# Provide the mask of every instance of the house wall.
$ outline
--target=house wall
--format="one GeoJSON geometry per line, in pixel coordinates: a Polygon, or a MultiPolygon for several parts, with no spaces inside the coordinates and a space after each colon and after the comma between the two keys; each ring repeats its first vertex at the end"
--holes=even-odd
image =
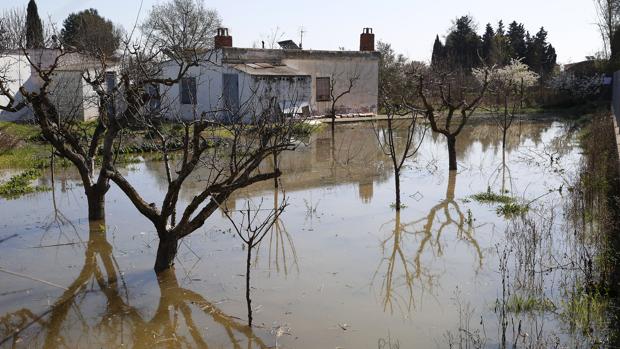
{"type": "MultiPolygon", "coordinates": [[[[200,118],[201,113],[221,110],[217,117],[224,117],[224,104],[222,96],[223,90],[223,74],[236,74],[238,78],[238,89],[240,112],[248,117],[259,112],[268,104],[269,96],[277,96],[279,101],[286,101],[287,108],[293,101],[298,104],[302,101],[308,101],[311,94],[311,80],[306,77],[299,78],[263,77],[250,75],[215,61],[198,67],[191,67],[184,77],[196,77],[197,105],[181,104],[180,89],[180,83],[169,86],[160,85],[160,91],[162,98],[162,112],[168,119],[194,120],[200,118]]],[[[172,62],[165,65],[163,69],[165,77],[177,77],[179,67],[172,62]]]]}
{"type": "MultiPolygon", "coordinates": [[[[24,86],[28,91],[32,91],[39,86],[39,81],[31,77],[31,68],[29,63],[25,56],[21,52],[17,52],[0,57],[0,73],[5,76],[8,82],[7,86],[14,95],[16,104],[23,100],[18,88],[24,86]]],[[[13,121],[25,118],[32,114],[31,110],[26,108],[16,112],[0,111],[0,120],[13,121]]],[[[8,98],[4,96],[0,96],[0,104],[4,106],[8,105],[8,98]]]]}
{"type": "MultiPolygon", "coordinates": [[[[56,71],[49,89],[53,101],[62,116],[69,116],[85,120],[96,118],[98,114],[98,101],[92,88],[83,82],[80,74],[89,63],[89,59],[77,53],[63,56],[58,63],[59,67],[56,71]],[[73,70],[63,70],[68,65],[74,66],[73,70]]],[[[36,72],[22,51],[17,50],[12,53],[0,57],[0,71],[8,77],[9,82],[8,87],[15,96],[16,103],[22,101],[23,97],[19,91],[20,87],[24,87],[26,91],[35,91],[39,89],[42,83],[36,72]]],[[[59,54],[59,50],[47,49],[35,49],[27,51],[33,64],[47,70],[55,61],[59,54]]],[[[21,120],[28,120],[33,118],[33,111],[27,107],[17,112],[0,111],[0,120],[14,121],[21,120]]],[[[9,100],[5,97],[0,95],[0,103],[5,106],[9,100]]]]}
{"type": "Polygon", "coordinates": [[[329,114],[332,102],[317,102],[316,97],[316,77],[330,77],[330,83],[334,84],[334,95],[338,95],[348,89],[350,77],[359,77],[354,83],[351,92],[339,99],[335,109],[339,113],[377,113],[378,97],[378,60],[372,56],[360,57],[337,57],[299,58],[285,59],[283,63],[310,75],[312,79],[312,91],[310,100],[312,113],[316,115],[324,115],[329,114]]]}
{"type": "Polygon", "coordinates": [[[67,71],[58,71],[60,72],[55,72],[49,88],[49,94],[61,118],[72,118],[80,120],[84,120],[84,87],[82,83],[81,75],[79,72],[67,71]]]}

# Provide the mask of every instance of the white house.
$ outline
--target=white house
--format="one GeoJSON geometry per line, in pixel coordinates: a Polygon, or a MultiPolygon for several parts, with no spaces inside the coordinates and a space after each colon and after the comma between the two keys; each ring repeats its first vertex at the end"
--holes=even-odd
{"type": "MultiPolygon", "coordinates": [[[[197,118],[204,112],[226,113],[239,111],[243,114],[259,112],[276,100],[281,110],[297,113],[306,112],[312,115],[325,115],[330,112],[333,98],[350,89],[349,93],[343,95],[335,105],[338,114],[373,114],[377,112],[378,98],[378,70],[380,54],[374,50],[374,35],[370,28],[366,28],[360,38],[360,51],[337,51],[303,50],[298,48],[276,49],[238,48],[232,46],[232,39],[226,28],[220,28],[215,39],[215,49],[203,52],[205,63],[190,69],[180,83],[172,86],[160,86],[164,114],[171,118],[190,120],[197,118]]],[[[172,60],[164,63],[163,71],[166,77],[175,77],[179,69],[178,64],[172,60]]]]}
{"type": "MultiPolygon", "coordinates": [[[[58,61],[48,91],[61,116],[75,118],[79,120],[89,120],[97,117],[99,112],[99,104],[98,99],[91,86],[82,79],[83,72],[93,71],[100,66],[99,62],[84,55],[76,53],[63,55],[58,61]]],[[[9,90],[15,97],[14,103],[18,103],[24,99],[20,92],[20,86],[29,92],[36,92],[41,86],[42,82],[33,64],[43,71],[50,69],[61,52],[55,49],[29,49],[25,53],[21,50],[15,50],[4,53],[0,57],[0,70],[9,90]]],[[[33,111],[27,107],[15,112],[0,111],[0,120],[11,121],[28,120],[33,118],[33,111]]],[[[8,105],[8,97],[0,95],[0,105],[8,105]]],[[[114,74],[109,74],[110,78],[114,78],[114,74]]]]}

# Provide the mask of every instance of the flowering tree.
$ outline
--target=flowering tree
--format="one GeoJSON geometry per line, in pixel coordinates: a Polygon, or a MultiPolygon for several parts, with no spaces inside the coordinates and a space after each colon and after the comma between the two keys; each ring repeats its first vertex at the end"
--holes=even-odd
{"type": "Polygon", "coordinates": [[[539,75],[531,71],[528,66],[519,60],[513,59],[511,63],[501,68],[492,68],[489,73],[489,69],[474,69],[473,73],[477,80],[482,82],[488,74],[489,85],[486,97],[486,107],[493,115],[502,132],[502,149],[505,150],[506,146],[506,135],[513,122],[515,117],[522,109],[522,102],[525,96],[527,89],[535,84],[539,80],[539,75]]]}
{"type": "Polygon", "coordinates": [[[600,91],[603,75],[599,74],[579,76],[572,72],[563,71],[559,74],[550,80],[548,84],[549,87],[557,91],[567,93],[572,98],[576,100],[583,100],[597,95],[600,91]]]}

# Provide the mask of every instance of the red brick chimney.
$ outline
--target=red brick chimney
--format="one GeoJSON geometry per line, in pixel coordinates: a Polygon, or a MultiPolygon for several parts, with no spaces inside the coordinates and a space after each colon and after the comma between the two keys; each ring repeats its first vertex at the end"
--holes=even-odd
{"type": "Polygon", "coordinates": [[[228,34],[228,28],[218,28],[217,30],[217,34],[214,39],[214,45],[216,49],[226,47],[232,47],[233,45],[232,38],[233,37],[228,34]]]}
{"type": "Polygon", "coordinates": [[[365,28],[364,27],[363,32],[360,36],[360,51],[375,51],[374,36],[372,28],[365,28]]]}

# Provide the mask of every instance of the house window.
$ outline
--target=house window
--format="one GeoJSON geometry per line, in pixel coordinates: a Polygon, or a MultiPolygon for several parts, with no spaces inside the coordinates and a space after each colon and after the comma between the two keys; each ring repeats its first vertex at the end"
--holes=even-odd
{"type": "Polygon", "coordinates": [[[189,104],[193,105],[197,104],[196,85],[196,77],[187,77],[181,79],[180,89],[181,99],[181,104],[189,104]]]}
{"type": "Polygon", "coordinates": [[[330,78],[328,77],[317,77],[316,80],[316,100],[317,102],[326,101],[330,101],[330,78]]]}

